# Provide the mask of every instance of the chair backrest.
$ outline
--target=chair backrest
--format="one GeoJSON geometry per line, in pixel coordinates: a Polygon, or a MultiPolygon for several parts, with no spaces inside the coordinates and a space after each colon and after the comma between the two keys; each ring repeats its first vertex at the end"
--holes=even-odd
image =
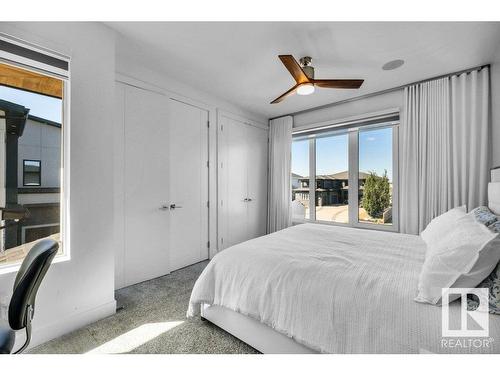
{"type": "Polygon", "coordinates": [[[59,248],[58,242],[51,239],[43,239],[34,245],[25,258],[18,272],[14,283],[13,294],[10,302],[8,316],[9,314],[9,325],[14,330],[18,330],[26,327],[27,317],[27,307],[31,305],[34,310],[35,299],[39,286],[59,248]]]}

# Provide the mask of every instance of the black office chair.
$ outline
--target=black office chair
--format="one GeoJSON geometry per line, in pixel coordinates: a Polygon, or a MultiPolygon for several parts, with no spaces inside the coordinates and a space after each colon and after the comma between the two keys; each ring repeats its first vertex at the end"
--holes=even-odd
{"type": "Polygon", "coordinates": [[[38,289],[50,265],[58,250],[59,246],[57,242],[51,239],[43,239],[33,246],[23,261],[15,279],[12,298],[9,305],[8,318],[10,327],[0,327],[0,354],[11,354],[15,341],[15,331],[22,329],[26,329],[26,341],[21,348],[17,350],[14,354],[20,353],[26,349],[30,342],[31,338],[31,323],[34,314],[35,300],[38,289]]]}

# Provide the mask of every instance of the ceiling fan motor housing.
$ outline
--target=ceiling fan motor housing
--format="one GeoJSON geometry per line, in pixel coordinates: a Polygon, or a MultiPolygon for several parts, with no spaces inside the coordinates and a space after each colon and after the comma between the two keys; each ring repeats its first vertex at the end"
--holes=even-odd
{"type": "Polygon", "coordinates": [[[309,79],[314,79],[314,68],[311,66],[312,58],[308,56],[306,56],[299,59],[302,69],[309,79]]]}
{"type": "Polygon", "coordinates": [[[309,79],[314,79],[314,68],[311,66],[303,66],[302,69],[309,79]]]}

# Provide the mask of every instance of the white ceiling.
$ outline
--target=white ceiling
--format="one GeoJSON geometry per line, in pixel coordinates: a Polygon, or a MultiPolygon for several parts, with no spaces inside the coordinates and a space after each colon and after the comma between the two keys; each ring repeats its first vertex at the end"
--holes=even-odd
{"type": "Polygon", "coordinates": [[[436,76],[483,64],[492,62],[500,42],[500,22],[478,23],[474,22],[460,23],[403,22],[391,23],[348,22],[266,23],[257,22],[228,23],[119,22],[106,24],[121,34],[117,44],[117,54],[143,64],[150,69],[166,74],[203,91],[214,94],[249,111],[271,117],[298,111],[436,76]],[[277,57],[280,54],[291,54],[298,58],[305,55],[312,56],[317,78],[361,78],[366,80],[360,90],[349,90],[318,89],[312,96],[293,96],[278,104],[268,103],[292,86],[294,81],[277,57]],[[384,71],[380,68],[386,62],[395,59],[405,59],[404,67],[391,71],[384,71]]]}

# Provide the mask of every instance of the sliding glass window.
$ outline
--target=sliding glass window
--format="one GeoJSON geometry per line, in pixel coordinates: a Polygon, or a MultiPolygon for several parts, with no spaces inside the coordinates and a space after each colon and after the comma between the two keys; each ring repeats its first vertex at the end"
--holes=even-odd
{"type": "Polygon", "coordinates": [[[358,184],[359,188],[358,211],[358,221],[361,223],[366,223],[388,225],[392,225],[392,215],[393,169],[393,152],[392,148],[393,140],[393,127],[382,127],[359,131],[359,171],[358,184]]]}
{"type": "Polygon", "coordinates": [[[322,221],[344,223],[349,223],[348,186],[348,133],[341,134],[329,134],[316,138],[316,153],[315,173],[316,184],[315,205],[316,221],[322,221]]]}
{"type": "Polygon", "coordinates": [[[311,221],[389,230],[398,230],[397,173],[397,136],[399,115],[392,115],[377,121],[365,121],[345,126],[324,128],[320,130],[312,129],[295,132],[292,145],[292,209],[294,222],[311,221]]]}

